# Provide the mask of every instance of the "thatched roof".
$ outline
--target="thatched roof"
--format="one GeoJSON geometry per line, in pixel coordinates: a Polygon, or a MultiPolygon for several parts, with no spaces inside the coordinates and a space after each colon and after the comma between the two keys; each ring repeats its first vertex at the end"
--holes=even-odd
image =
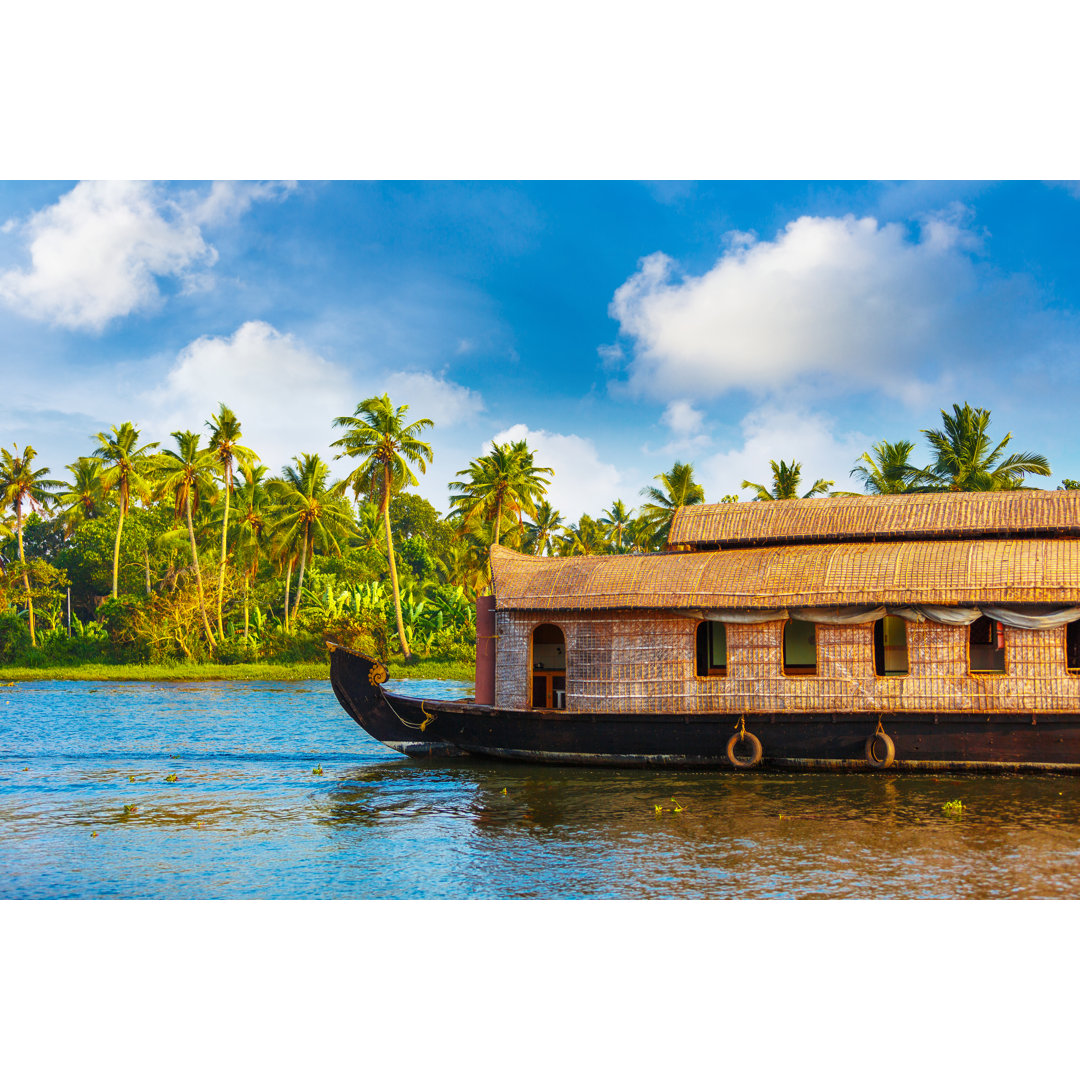
{"type": "Polygon", "coordinates": [[[676,512],[669,534],[669,544],[704,548],[858,540],[885,540],[939,538],[1080,535],[1080,491],[1029,491],[862,496],[683,506],[676,512]]]}
{"type": "Polygon", "coordinates": [[[723,607],[755,609],[873,604],[906,605],[1021,604],[1025,603],[1080,604],[1080,539],[1034,539],[1010,540],[934,540],[869,543],[814,544],[650,555],[539,557],[521,555],[500,546],[491,548],[497,609],[504,610],[564,610],[655,609],[723,607]]]}

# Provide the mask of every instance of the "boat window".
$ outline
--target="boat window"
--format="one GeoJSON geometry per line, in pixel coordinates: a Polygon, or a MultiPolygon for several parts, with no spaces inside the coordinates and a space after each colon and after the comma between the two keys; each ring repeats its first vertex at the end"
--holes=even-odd
{"type": "Polygon", "coordinates": [[[727,674],[726,639],[726,625],[720,622],[706,621],[698,624],[696,636],[696,672],[698,676],[723,676],[727,674]]]}
{"type": "Polygon", "coordinates": [[[1002,673],[1006,672],[1005,655],[1005,629],[1002,623],[993,621],[985,616],[980,616],[970,627],[969,652],[969,670],[975,673],[1002,673]]]}
{"type": "Polygon", "coordinates": [[[815,623],[792,619],[785,624],[784,633],[783,658],[785,675],[808,675],[816,674],[817,664],[815,623]]]}
{"type": "Polygon", "coordinates": [[[1080,671],[1080,621],[1075,621],[1067,624],[1065,629],[1066,663],[1067,669],[1074,671],[1080,671]]]}
{"type": "Polygon", "coordinates": [[[534,629],[532,644],[531,701],[532,708],[551,709],[566,709],[566,660],[564,635],[559,627],[549,624],[543,624],[534,629]]]}
{"type": "Polygon", "coordinates": [[[890,676],[905,675],[909,672],[906,634],[907,626],[905,619],[894,616],[887,616],[874,622],[874,645],[875,671],[878,676],[890,676]]]}

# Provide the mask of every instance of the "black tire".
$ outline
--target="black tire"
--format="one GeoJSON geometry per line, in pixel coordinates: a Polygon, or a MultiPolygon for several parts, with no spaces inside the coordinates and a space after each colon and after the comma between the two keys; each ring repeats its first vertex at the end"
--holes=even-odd
{"type": "Polygon", "coordinates": [[[877,732],[868,738],[865,745],[864,754],[866,761],[872,768],[885,769],[893,763],[895,755],[895,748],[892,739],[883,732],[877,732]]]}
{"type": "Polygon", "coordinates": [[[737,769],[752,769],[761,762],[763,752],[760,740],[748,731],[734,734],[729,740],[726,749],[726,756],[732,766],[737,769]],[[750,757],[738,757],[736,753],[736,747],[743,749],[749,749],[750,757]]]}

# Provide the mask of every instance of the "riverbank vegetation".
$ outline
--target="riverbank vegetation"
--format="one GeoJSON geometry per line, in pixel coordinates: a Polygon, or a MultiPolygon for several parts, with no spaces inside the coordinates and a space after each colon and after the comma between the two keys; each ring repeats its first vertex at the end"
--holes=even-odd
{"type": "MultiPolygon", "coordinates": [[[[0,678],[323,678],[327,672],[327,641],[362,649],[387,661],[392,677],[470,678],[475,660],[475,597],[489,590],[491,543],[546,557],[662,551],[675,509],[707,500],[691,463],[678,462],[641,489],[643,505],[633,510],[617,499],[607,508],[570,522],[546,499],[552,471],[537,464],[525,441],[498,445],[457,472],[446,516],[410,490],[433,457],[424,436],[432,423],[383,396],[359,402],[354,415],[331,420],[343,434],[333,445],[351,471],[336,483],[320,456],[302,452],[274,476],[245,443],[239,418],[224,403],[201,431],[175,431],[168,446],[148,441],[129,420],[97,435],[94,452],[68,466],[66,480],[51,478],[31,447],[0,450],[0,678]]],[[[943,428],[923,431],[931,463],[916,465],[913,441],[878,442],[850,470],[864,491],[838,492],[832,480],[817,479],[801,493],[801,463],[772,462],[772,482],[741,481],[759,500],[1015,488],[1051,471],[1044,456],[1028,452],[1005,454],[1010,435],[994,444],[988,434],[989,412],[964,404],[942,414],[943,428]]]]}

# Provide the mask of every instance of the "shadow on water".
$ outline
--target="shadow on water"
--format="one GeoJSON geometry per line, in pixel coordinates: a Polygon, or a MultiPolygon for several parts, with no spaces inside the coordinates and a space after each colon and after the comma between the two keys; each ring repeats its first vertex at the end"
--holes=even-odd
{"type": "Polygon", "coordinates": [[[676,896],[927,896],[1072,896],[1080,892],[1080,781],[1061,777],[993,777],[757,772],[750,774],[549,768],[486,762],[443,764],[400,760],[342,772],[329,796],[326,821],[334,830],[370,829],[406,838],[421,819],[443,822],[443,831],[455,837],[459,873],[484,895],[676,896]]]}

